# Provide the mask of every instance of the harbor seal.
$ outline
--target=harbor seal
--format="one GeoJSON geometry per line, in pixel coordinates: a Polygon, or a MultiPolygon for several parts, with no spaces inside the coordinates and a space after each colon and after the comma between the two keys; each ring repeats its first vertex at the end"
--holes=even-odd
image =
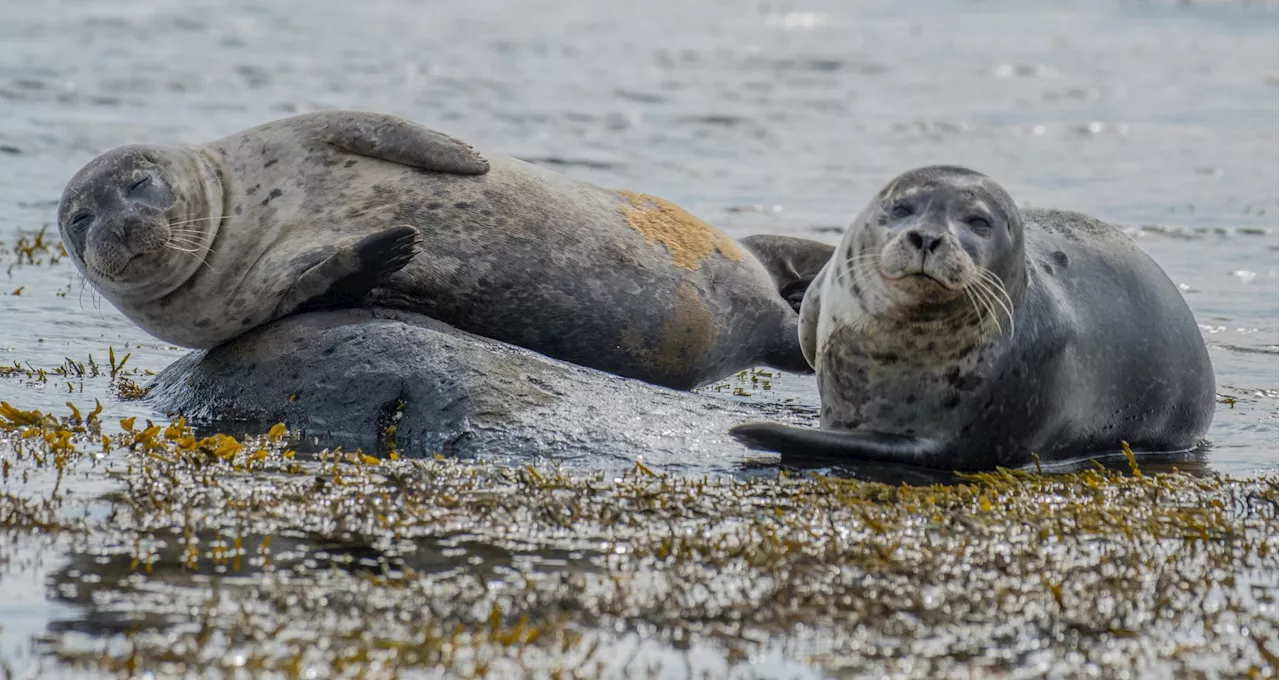
{"type": "Polygon", "coordinates": [[[821,400],[820,429],[801,429],[759,422],[734,428],[732,433],[749,446],[781,452],[785,463],[889,462],[955,470],[975,470],[1102,457],[1121,452],[1125,441],[1135,453],[1178,455],[1194,450],[1210,424],[1215,404],[1213,370],[1200,331],[1180,292],[1158,265],[1117,228],[1081,214],[1054,210],[1019,210],[1006,191],[990,178],[966,168],[944,166],[913,169],[890,182],[855,220],[803,299],[800,325],[801,345],[816,371],[821,400]]]}
{"type": "Polygon", "coordinates": [[[796,334],[797,314],[756,254],[765,248],[775,260],[819,264],[831,245],[765,239],[746,248],[687,212],[654,196],[602,188],[512,158],[478,151],[459,140],[393,116],[355,111],[325,111],[280,119],[205,145],[181,147],[132,145],[111,150],[92,160],[71,179],[58,206],[58,225],[71,258],[90,283],[125,316],[159,339],[190,348],[213,348],[257,326],[292,313],[345,306],[383,306],[421,313],[467,331],[525,347],[562,360],[669,387],[690,389],[756,364],[808,373],[796,334]]]}

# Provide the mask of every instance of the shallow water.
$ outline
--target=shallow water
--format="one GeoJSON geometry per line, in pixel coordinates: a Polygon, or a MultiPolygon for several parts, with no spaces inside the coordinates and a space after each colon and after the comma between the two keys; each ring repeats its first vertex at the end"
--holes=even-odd
{"type": "MultiPolygon", "coordinates": [[[[0,400],[49,412],[104,401],[104,422],[150,413],[135,402],[116,400],[105,376],[52,373],[68,357],[106,367],[108,348],[129,356],[128,370],[157,371],[183,353],[147,337],[82,285],[69,261],[57,258],[53,209],[67,179],[96,153],[129,142],[200,143],[285,115],[325,108],[356,108],[396,113],[487,148],[541,163],[587,181],[662,195],[736,236],[773,231],[835,242],[842,227],[890,177],[913,166],[942,162],[968,165],[995,177],[1024,205],[1075,209],[1124,225],[1182,288],[1204,331],[1223,398],[1210,434],[1209,468],[1234,475],[1277,466],[1277,268],[1277,11],[1275,2],[1170,2],[1128,0],[919,2],[814,0],[796,3],[562,1],[533,10],[518,0],[418,3],[407,0],[305,0],[199,2],[50,0],[42,3],[6,3],[0,29],[0,207],[0,362],[48,370],[46,380],[0,376],[0,400]],[[51,248],[23,264],[14,246],[44,227],[51,248]]],[[[61,566],[51,552],[27,542],[12,547],[0,583],[0,658],[23,665],[28,637],[68,607],[31,596],[30,587],[61,566]]],[[[816,406],[812,377],[780,376],[766,390],[730,381],[718,391],[728,398],[783,400],[816,406]]],[[[99,494],[92,476],[75,484],[82,494],[99,494]]]]}

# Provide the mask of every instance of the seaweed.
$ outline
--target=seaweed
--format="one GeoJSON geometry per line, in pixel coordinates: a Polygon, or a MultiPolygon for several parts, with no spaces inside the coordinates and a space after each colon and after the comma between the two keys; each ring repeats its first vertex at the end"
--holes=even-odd
{"type": "Polygon", "coordinates": [[[124,418],[117,434],[101,435],[98,407],[56,416],[0,403],[0,456],[7,484],[56,476],[0,495],[0,542],[41,535],[70,560],[53,578],[47,594],[79,608],[78,619],[45,632],[38,644],[52,668],[85,667],[110,674],[320,674],[389,676],[417,670],[455,676],[579,676],[704,665],[749,671],[752,659],[787,657],[820,673],[934,677],[998,673],[1016,675],[1070,674],[1086,663],[1106,674],[1178,675],[1208,668],[1224,675],[1276,676],[1277,477],[1273,472],[1248,479],[1170,473],[1095,469],[1063,476],[1008,470],[960,476],[950,484],[894,486],[813,474],[694,478],[638,462],[624,474],[567,468],[544,460],[509,466],[446,459],[411,460],[327,449],[310,453],[280,424],[263,437],[198,436],[182,417],[163,423],[124,418]],[[83,479],[110,479],[116,489],[88,495],[76,485],[83,479]],[[102,641],[89,649],[76,639],[86,631],[102,641]]]}

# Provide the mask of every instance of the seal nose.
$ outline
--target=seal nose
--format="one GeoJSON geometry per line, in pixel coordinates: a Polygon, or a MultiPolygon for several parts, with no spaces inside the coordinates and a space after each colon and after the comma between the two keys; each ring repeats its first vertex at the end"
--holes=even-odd
{"type": "Polygon", "coordinates": [[[934,252],[940,245],[943,239],[941,235],[927,234],[923,234],[916,230],[911,230],[905,233],[906,241],[915,249],[922,252],[929,253],[934,252]]]}

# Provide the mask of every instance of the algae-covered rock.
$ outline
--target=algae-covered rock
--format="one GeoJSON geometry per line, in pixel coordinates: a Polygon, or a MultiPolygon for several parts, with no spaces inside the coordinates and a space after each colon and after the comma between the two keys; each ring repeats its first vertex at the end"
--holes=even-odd
{"type": "Polygon", "coordinates": [[[189,354],[159,373],[148,396],[152,406],[168,414],[178,413],[221,430],[263,431],[278,422],[328,443],[397,450],[408,455],[511,455],[550,454],[565,458],[586,457],[644,458],[654,462],[721,465],[753,454],[726,434],[730,426],[761,417],[783,418],[791,422],[811,421],[813,415],[666,389],[561,362],[521,348],[469,334],[423,316],[383,310],[356,309],[312,313],[288,318],[251,332],[219,348],[189,354]]]}

